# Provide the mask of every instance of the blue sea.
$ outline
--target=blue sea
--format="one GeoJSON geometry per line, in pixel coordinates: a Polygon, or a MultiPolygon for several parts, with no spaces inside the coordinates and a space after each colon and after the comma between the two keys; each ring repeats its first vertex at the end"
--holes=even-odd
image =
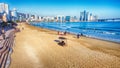
{"type": "Polygon", "coordinates": [[[38,22],[34,23],[36,22],[31,22],[30,24],[37,27],[49,29],[59,31],[66,31],[73,34],[78,34],[78,33],[82,34],[81,33],[85,36],[99,39],[110,41],[120,43],[120,22],[71,22],[63,23],[59,23],[53,22],[55,23],[50,22],[52,23],[40,22],[40,23],[38,22]]]}

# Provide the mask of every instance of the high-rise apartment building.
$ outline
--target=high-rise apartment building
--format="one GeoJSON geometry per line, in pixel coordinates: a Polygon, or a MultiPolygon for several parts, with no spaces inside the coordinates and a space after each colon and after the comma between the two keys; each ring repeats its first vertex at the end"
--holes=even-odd
{"type": "Polygon", "coordinates": [[[88,16],[89,12],[85,12],[87,11],[85,9],[84,12],[80,12],[80,21],[88,21],[88,16]]]}
{"type": "Polygon", "coordinates": [[[10,14],[9,9],[9,5],[4,3],[0,3],[0,14],[1,12],[4,16],[5,13],[6,19],[8,22],[10,19],[10,14]]]}
{"type": "Polygon", "coordinates": [[[60,22],[64,22],[65,20],[65,19],[64,15],[58,15],[57,17],[57,21],[60,22]]]}
{"type": "Polygon", "coordinates": [[[0,3],[0,13],[7,12],[5,13],[9,14],[9,8],[8,4],[2,3],[0,3]]]}
{"type": "Polygon", "coordinates": [[[89,16],[89,21],[97,21],[98,20],[98,16],[94,15],[92,15],[92,12],[89,16]]]}
{"type": "Polygon", "coordinates": [[[66,22],[70,22],[71,18],[70,16],[66,16],[65,20],[66,22]]]}
{"type": "Polygon", "coordinates": [[[18,16],[16,8],[14,8],[11,12],[11,17],[12,21],[14,21],[18,20],[18,16]]]}

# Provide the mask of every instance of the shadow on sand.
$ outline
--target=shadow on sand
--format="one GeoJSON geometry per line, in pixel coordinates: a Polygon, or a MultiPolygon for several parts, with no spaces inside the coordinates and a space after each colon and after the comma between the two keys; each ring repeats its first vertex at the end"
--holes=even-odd
{"type": "Polygon", "coordinates": [[[63,41],[57,40],[53,40],[56,42],[58,42],[56,43],[60,46],[66,46],[66,43],[63,41]]]}

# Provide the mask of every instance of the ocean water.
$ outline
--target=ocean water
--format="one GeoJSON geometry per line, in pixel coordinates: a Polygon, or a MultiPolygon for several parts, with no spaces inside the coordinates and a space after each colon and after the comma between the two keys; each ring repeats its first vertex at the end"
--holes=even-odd
{"type": "Polygon", "coordinates": [[[73,22],[69,23],[71,22],[65,23],[51,23],[53,22],[49,23],[41,22],[43,23],[36,22],[36,23],[34,22],[29,23],[34,26],[48,29],[59,31],[66,31],[70,33],[76,34],[81,33],[85,36],[99,39],[111,41],[120,43],[120,22],[73,22]]]}

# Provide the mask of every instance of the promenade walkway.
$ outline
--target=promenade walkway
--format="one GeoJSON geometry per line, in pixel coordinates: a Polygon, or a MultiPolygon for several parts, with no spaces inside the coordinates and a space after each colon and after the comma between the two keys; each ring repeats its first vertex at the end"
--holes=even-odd
{"type": "Polygon", "coordinates": [[[10,55],[14,41],[14,38],[15,30],[8,27],[9,28],[5,28],[6,34],[5,32],[6,39],[3,39],[1,35],[0,38],[0,68],[8,68],[10,63],[10,58],[9,60],[11,53],[10,55]]]}

